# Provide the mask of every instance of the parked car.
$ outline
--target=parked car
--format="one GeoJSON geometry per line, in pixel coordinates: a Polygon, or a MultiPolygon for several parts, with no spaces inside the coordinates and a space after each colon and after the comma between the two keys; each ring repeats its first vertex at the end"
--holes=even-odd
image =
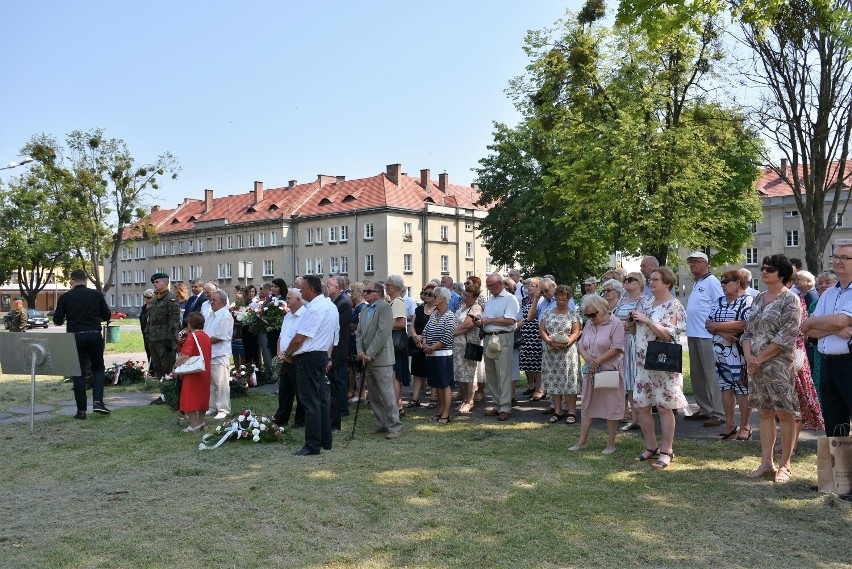
{"type": "Polygon", "coordinates": [[[111,314],[111,320],[116,320],[123,319],[127,317],[127,313],[119,312],[115,310],[113,310],[111,314]]]}
{"type": "MultiPolygon", "coordinates": [[[[29,328],[35,328],[39,327],[44,328],[48,328],[49,324],[49,319],[41,312],[32,308],[28,308],[28,324],[29,328]]],[[[11,326],[11,313],[7,313],[4,317],[4,326],[6,330],[9,330],[11,326]]]]}

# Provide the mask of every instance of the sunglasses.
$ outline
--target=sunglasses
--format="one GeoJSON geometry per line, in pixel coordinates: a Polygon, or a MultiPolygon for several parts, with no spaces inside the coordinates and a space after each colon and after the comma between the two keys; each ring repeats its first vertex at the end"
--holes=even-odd
{"type": "Polygon", "coordinates": [[[771,266],[767,266],[765,265],[761,267],[761,271],[769,273],[773,273],[778,272],[778,268],[771,266]]]}
{"type": "Polygon", "coordinates": [[[364,289],[364,291],[362,291],[366,294],[369,293],[377,293],[377,295],[379,291],[371,289],[364,289]]]}
{"type": "Polygon", "coordinates": [[[633,277],[629,277],[625,279],[626,284],[627,283],[634,282],[638,282],[638,279],[633,277]]]}
{"type": "Polygon", "coordinates": [[[719,281],[723,286],[732,282],[738,282],[733,279],[723,279],[719,281]]]}
{"type": "Polygon", "coordinates": [[[586,313],[585,316],[592,319],[596,318],[599,313],[598,312],[594,312],[592,313],[586,313]]]}
{"type": "Polygon", "coordinates": [[[428,298],[434,297],[434,295],[433,293],[425,292],[427,293],[423,293],[423,297],[424,296],[428,298]]]}

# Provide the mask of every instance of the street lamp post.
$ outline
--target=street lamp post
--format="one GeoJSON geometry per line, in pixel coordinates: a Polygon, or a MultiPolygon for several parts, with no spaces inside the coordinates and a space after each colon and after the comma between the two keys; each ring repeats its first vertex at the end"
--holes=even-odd
{"type": "Polygon", "coordinates": [[[12,169],[13,168],[27,164],[35,160],[31,157],[27,156],[19,163],[14,162],[10,162],[7,166],[0,168],[0,170],[12,169]]]}

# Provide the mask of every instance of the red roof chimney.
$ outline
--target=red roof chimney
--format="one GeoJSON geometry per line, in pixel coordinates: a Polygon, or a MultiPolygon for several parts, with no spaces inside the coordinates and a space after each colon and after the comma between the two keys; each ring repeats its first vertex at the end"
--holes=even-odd
{"type": "Polygon", "coordinates": [[[425,190],[429,191],[430,181],[430,169],[421,169],[420,172],[421,176],[421,180],[420,184],[425,190]]]}
{"type": "Polygon", "coordinates": [[[263,201],[264,197],[264,185],[262,181],[254,181],[254,205],[258,204],[263,201]]]}
{"type": "Polygon", "coordinates": [[[326,175],[318,174],[318,179],[319,187],[322,188],[328,184],[335,183],[338,179],[334,176],[330,176],[326,175]]]}
{"type": "Polygon", "coordinates": [[[288,183],[288,188],[293,188],[297,184],[297,180],[290,180],[288,183]]]}
{"type": "Polygon", "coordinates": [[[399,185],[400,181],[401,168],[401,164],[391,164],[387,166],[387,176],[395,185],[399,185]]]}
{"type": "Polygon", "coordinates": [[[151,208],[151,213],[153,213],[157,212],[162,208],[158,205],[153,205],[151,208]]]}
{"type": "Polygon", "coordinates": [[[448,179],[448,174],[446,173],[443,173],[439,174],[439,189],[443,192],[447,193],[448,179]]]}
{"type": "Polygon", "coordinates": [[[204,213],[208,213],[212,210],[213,204],[213,189],[205,189],[205,208],[204,213]]]}

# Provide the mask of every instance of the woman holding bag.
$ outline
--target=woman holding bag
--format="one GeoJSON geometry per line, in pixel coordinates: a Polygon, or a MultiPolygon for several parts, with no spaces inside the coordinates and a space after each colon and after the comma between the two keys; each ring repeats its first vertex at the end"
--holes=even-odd
{"type": "Polygon", "coordinates": [[[468,413],[474,408],[474,394],[476,387],[477,369],[480,365],[482,351],[478,360],[465,358],[468,344],[480,346],[479,330],[474,323],[482,317],[482,308],[476,302],[480,292],[478,288],[469,287],[464,291],[463,300],[455,312],[456,320],[455,336],[453,351],[455,381],[459,388],[462,403],[458,409],[459,413],[468,413]]]}
{"type": "Polygon", "coordinates": [[[581,302],[580,309],[587,319],[579,344],[579,352],[589,367],[589,378],[584,383],[582,393],[583,409],[579,440],[568,450],[577,451],[586,447],[586,440],[594,418],[606,419],[608,432],[607,445],[601,454],[608,455],[615,452],[615,441],[618,422],[623,415],[624,407],[624,327],[620,319],[609,312],[607,300],[597,295],[585,295],[581,302]],[[614,389],[602,385],[604,372],[613,372],[618,376],[614,389]]]}
{"type": "Polygon", "coordinates": [[[569,308],[570,288],[565,285],[558,285],[554,294],[557,306],[544,312],[539,325],[540,338],[544,343],[542,362],[542,389],[550,394],[554,413],[549,419],[549,423],[556,423],[564,419],[560,413],[563,396],[568,404],[566,423],[570,425],[576,423],[576,404],[580,381],[580,375],[577,354],[576,342],[580,334],[580,322],[576,312],[569,308]]]}
{"type": "Polygon", "coordinates": [[[182,379],[182,386],[180,394],[180,409],[188,415],[190,424],[183,432],[191,433],[205,428],[204,415],[209,407],[211,372],[211,345],[209,336],[203,331],[204,319],[200,312],[191,312],[187,318],[187,336],[175,362],[175,374],[180,365],[186,362],[191,356],[202,356],[205,369],[199,372],[183,374],[182,379]]]}
{"type": "Polygon", "coordinates": [[[634,393],[634,406],[645,441],[645,450],[634,459],[640,463],[658,456],[651,468],[664,470],[675,458],[673,447],[675,424],[674,409],[682,408],[687,415],[691,414],[689,404],[683,392],[683,380],[681,372],[650,370],[645,367],[649,343],[658,342],[679,344],[680,335],[686,330],[686,313],[683,306],[672,294],[671,290],[675,283],[675,276],[669,267],[660,267],[652,272],[648,280],[653,297],[643,300],[628,318],[628,325],[636,333],[637,375],[634,393]],[[654,419],[651,413],[652,404],[657,406],[661,427],[661,446],[657,445],[654,419]]]}

